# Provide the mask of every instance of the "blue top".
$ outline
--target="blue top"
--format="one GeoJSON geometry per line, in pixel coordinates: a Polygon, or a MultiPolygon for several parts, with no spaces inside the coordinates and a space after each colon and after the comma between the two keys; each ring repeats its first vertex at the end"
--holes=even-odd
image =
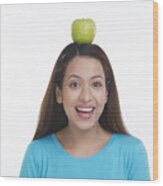
{"type": "Polygon", "coordinates": [[[111,138],[108,142],[97,154],[84,158],[80,158],[72,155],[65,150],[55,135],[52,134],[37,140],[35,140],[28,146],[21,169],[20,173],[20,177],[43,178],[74,178],[97,179],[125,180],[150,180],[148,163],[147,154],[144,146],[142,142],[138,139],[132,136],[121,134],[113,134],[111,138]]]}

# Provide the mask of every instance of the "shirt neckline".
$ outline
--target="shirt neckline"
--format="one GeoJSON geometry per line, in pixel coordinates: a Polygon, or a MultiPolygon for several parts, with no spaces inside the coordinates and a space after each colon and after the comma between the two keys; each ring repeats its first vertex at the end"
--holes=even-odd
{"type": "Polygon", "coordinates": [[[115,134],[112,134],[111,137],[103,148],[101,149],[95,154],[85,157],[78,157],[70,153],[66,150],[64,148],[58,139],[55,134],[52,134],[51,136],[53,141],[57,145],[57,149],[58,147],[62,152],[62,154],[71,158],[79,160],[89,160],[96,157],[102,155],[100,154],[104,154],[105,151],[111,148],[113,142],[115,137],[115,134]]]}

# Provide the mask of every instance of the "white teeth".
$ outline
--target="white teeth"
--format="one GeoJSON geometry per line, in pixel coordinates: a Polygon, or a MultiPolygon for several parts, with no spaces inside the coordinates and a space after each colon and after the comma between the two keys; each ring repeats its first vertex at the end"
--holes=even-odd
{"type": "Polygon", "coordinates": [[[94,108],[93,107],[89,108],[85,108],[77,107],[77,110],[83,112],[92,112],[94,108]]]}

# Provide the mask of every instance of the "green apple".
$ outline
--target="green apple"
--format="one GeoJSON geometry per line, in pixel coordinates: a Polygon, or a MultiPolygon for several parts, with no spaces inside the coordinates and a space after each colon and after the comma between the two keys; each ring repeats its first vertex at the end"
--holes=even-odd
{"type": "Polygon", "coordinates": [[[72,24],[72,38],[75,43],[80,44],[87,44],[92,43],[93,40],[95,36],[96,27],[94,21],[91,19],[86,19],[82,18],[84,19],[78,19],[74,20],[74,22],[72,24]]]}

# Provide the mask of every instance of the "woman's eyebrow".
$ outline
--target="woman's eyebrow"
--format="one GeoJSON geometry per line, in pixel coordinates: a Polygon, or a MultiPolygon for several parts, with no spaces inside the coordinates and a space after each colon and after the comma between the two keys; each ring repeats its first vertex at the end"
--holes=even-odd
{"type": "Polygon", "coordinates": [[[71,74],[68,78],[68,79],[72,78],[76,78],[81,79],[81,77],[77,75],[73,74],[71,74]]]}
{"type": "MultiPolygon", "coordinates": [[[[76,78],[81,79],[81,77],[75,74],[71,74],[68,78],[68,79],[72,78],[76,78]]],[[[93,76],[89,79],[96,79],[97,78],[104,79],[104,77],[100,75],[97,75],[93,76]]]]}
{"type": "Polygon", "coordinates": [[[92,79],[99,78],[104,79],[104,77],[100,75],[96,75],[90,78],[92,79]]]}

